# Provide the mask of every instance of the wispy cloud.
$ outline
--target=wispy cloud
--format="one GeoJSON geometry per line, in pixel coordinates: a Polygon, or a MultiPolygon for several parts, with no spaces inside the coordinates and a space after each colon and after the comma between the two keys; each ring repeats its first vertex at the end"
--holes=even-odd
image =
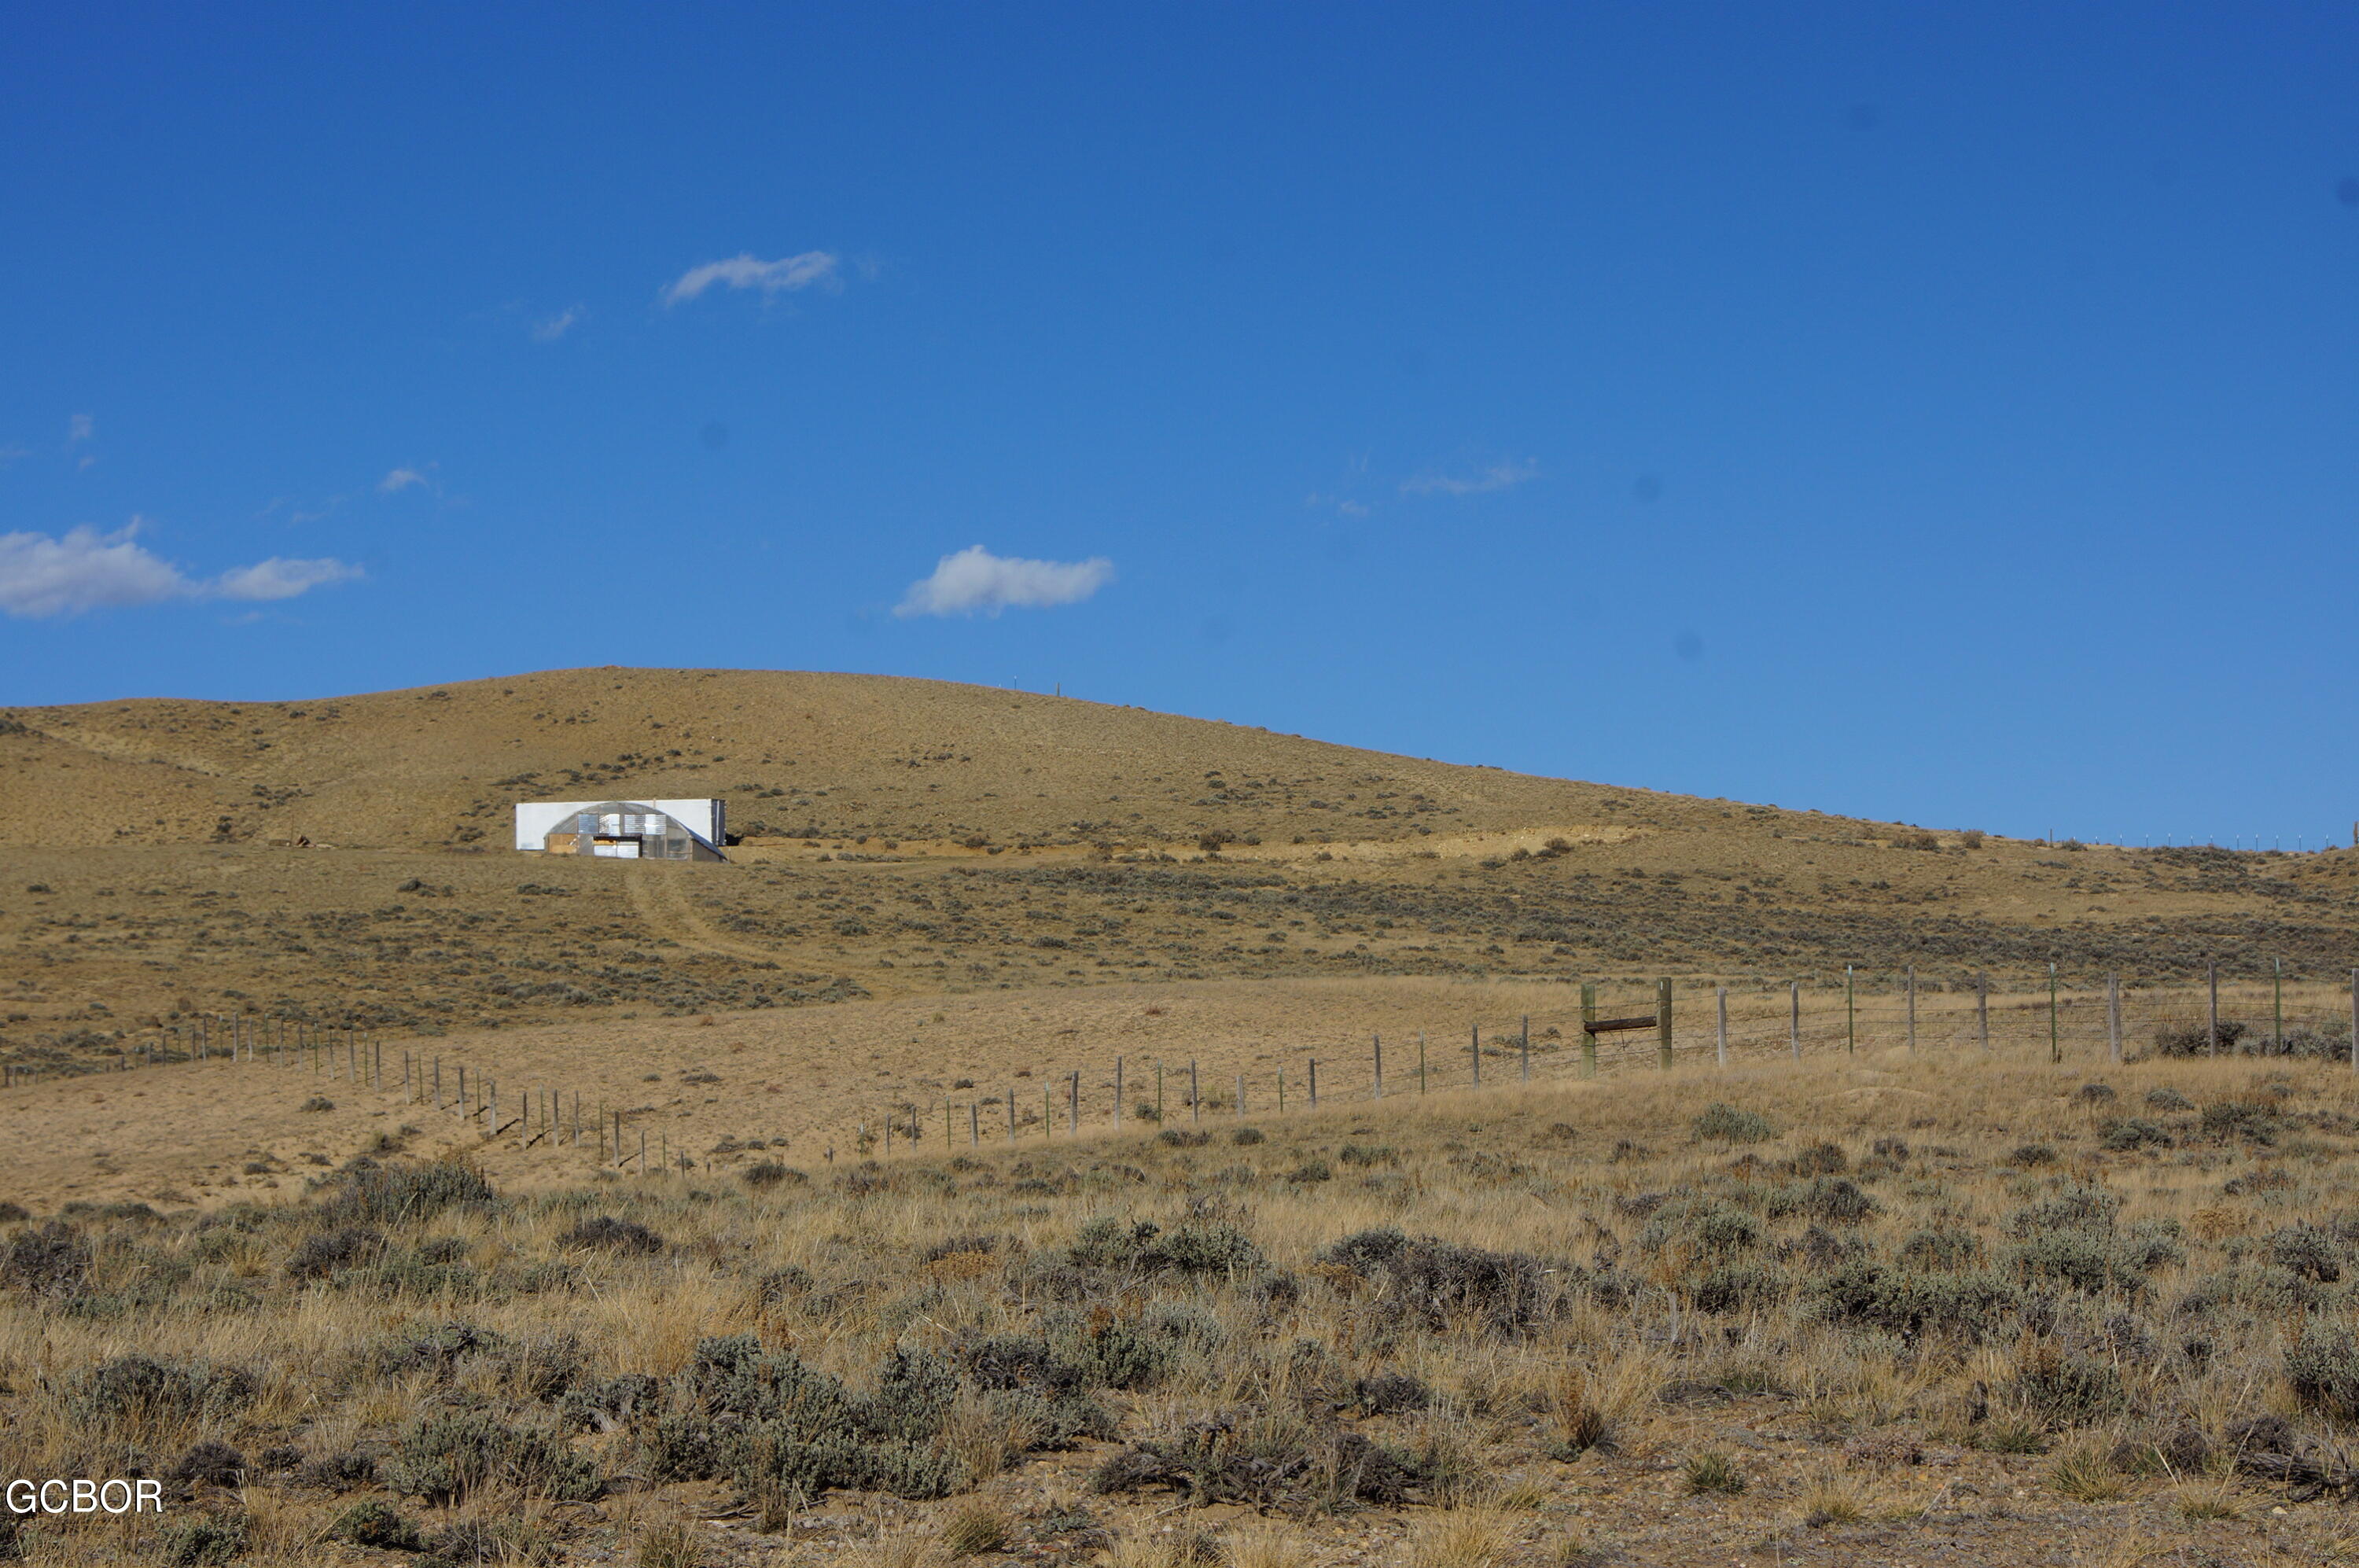
{"type": "Polygon", "coordinates": [[[249,566],[229,569],[213,581],[208,591],[214,596],[241,601],[274,601],[295,597],[316,587],[353,580],[363,575],[359,568],[333,559],[295,559],[273,557],[249,566]]]}
{"type": "Polygon", "coordinates": [[[16,442],[0,443],[0,469],[4,469],[32,454],[29,448],[16,442]]]}
{"type": "Polygon", "coordinates": [[[207,598],[263,601],[290,598],[316,587],[360,576],[360,569],[337,561],[274,558],[208,579],[191,578],[135,540],[141,524],[136,517],[129,526],[108,534],[84,525],[58,537],[31,532],[0,533],[0,613],[17,618],[49,618],[105,608],[151,604],[177,599],[207,598]]]}
{"type": "Polygon", "coordinates": [[[998,557],[980,544],[940,559],[933,574],[913,584],[895,613],[897,616],[994,615],[1010,607],[1045,607],[1084,601],[1114,578],[1114,564],[1103,556],[1073,563],[998,557]]]}
{"type": "Polygon", "coordinates": [[[69,425],[68,444],[71,445],[94,439],[94,418],[88,414],[76,414],[71,417],[69,425]]]}
{"type": "Polygon", "coordinates": [[[534,323],[530,329],[530,335],[537,343],[553,343],[560,339],[582,320],[586,312],[582,307],[575,305],[556,315],[534,323]]]}
{"type": "Polygon", "coordinates": [[[767,262],[747,254],[691,267],[664,291],[663,299],[667,307],[695,299],[718,283],[733,289],[757,289],[765,295],[796,291],[816,285],[838,286],[839,257],[833,253],[815,250],[767,262]]]}
{"type": "Polygon", "coordinates": [[[391,495],[415,486],[429,486],[430,482],[427,474],[417,469],[407,467],[397,467],[386,474],[378,483],[376,487],[380,494],[391,495]]]}
{"type": "Polygon", "coordinates": [[[1354,499],[1313,492],[1305,496],[1304,506],[1314,510],[1332,510],[1341,516],[1355,519],[1369,517],[1371,508],[1366,505],[1354,499]]]}
{"type": "Polygon", "coordinates": [[[1403,481],[1399,487],[1404,495],[1466,495],[1506,490],[1537,477],[1539,472],[1536,461],[1500,462],[1484,468],[1470,477],[1430,473],[1403,481]]]}

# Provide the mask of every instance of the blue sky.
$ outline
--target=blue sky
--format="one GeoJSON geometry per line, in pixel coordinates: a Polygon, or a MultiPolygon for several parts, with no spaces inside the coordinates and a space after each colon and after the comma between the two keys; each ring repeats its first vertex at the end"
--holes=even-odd
{"type": "Polygon", "coordinates": [[[151,694],[288,698],[583,664],[842,669],[1015,684],[1464,761],[1925,822],[2094,838],[2342,838],[2359,808],[2351,678],[2359,572],[2359,29],[2340,6],[1973,5],[1419,6],[47,8],[16,15],[0,84],[0,703],[151,694]]]}

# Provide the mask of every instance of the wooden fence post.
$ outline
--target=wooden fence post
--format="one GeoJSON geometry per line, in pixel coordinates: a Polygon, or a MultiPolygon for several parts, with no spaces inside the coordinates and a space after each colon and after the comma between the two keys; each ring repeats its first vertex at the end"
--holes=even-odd
{"type": "Polygon", "coordinates": [[[1977,1014],[1980,1048],[1986,1052],[1990,1048],[1990,1031],[1989,1028],[1987,971],[1978,971],[1976,975],[1977,1014]]]}
{"type": "Polygon", "coordinates": [[[2115,1064],[2124,1061],[2123,1023],[2118,975],[2108,975],[2108,1032],[2109,1060],[2115,1064]]]}
{"type": "Polygon", "coordinates": [[[1246,1114],[1245,1102],[1245,1074],[1241,1072],[1235,1075],[1234,1090],[1235,1095],[1235,1115],[1242,1119],[1246,1114]]]}
{"type": "Polygon", "coordinates": [[[1418,1071],[1419,1094],[1427,1093],[1428,1082],[1426,1053],[1426,1037],[1424,1031],[1419,1031],[1418,1035],[1418,1071]]]}
{"type": "Polygon", "coordinates": [[[2207,964],[2208,1004],[2207,1019],[2207,1055],[2217,1057],[2219,1046],[2218,992],[2218,979],[2217,964],[2207,964]]]}
{"type": "Polygon", "coordinates": [[[1728,992],[1725,985],[1718,985],[1716,994],[1717,1008],[1716,1053],[1718,1066],[1724,1070],[1728,1062],[1728,992]]]}
{"type": "Polygon", "coordinates": [[[1799,1063],[1802,1055],[1799,981],[1789,981],[1789,1037],[1792,1060],[1799,1063]]]}
{"type": "Polygon", "coordinates": [[[1659,1066],[1666,1071],[1670,1070],[1673,1064],[1672,982],[1668,976],[1658,979],[1658,995],[1659,1051],[1659,1066]]]}
{"type": "Polygon", "coordinates": [[[1315,1058],[1309,1059],[1308,1089],[1309,1107],[1314,1111],[1318,1105],[1318,1077],[1317,1073],[1318,1063],[1315,1058]]]}
{"type": "Polygon", "coordinates": [[[1384,1094],[1383,1073],[1383,1058],[1381,1034],[1373,1036],[1372,1052],[1373,1058],[1372,1099],[1381,1099],[1384,1094]]]}
{"type": "Polygon", "coordinates": [[[979,1147],[979,1103],[970,1101],[970,1147],[979,1147]]]}
{"type": "Polygon", "coordinates": [[[1190,1063],[1190,1096],[1191,1115],[1190,1122],[1200,1122],[1201,1118],[1201,1105],[1198,1064],[1196,1060],[1191,1058],[1190,1063]]]}
{"type": "Polygon", "coordinates": [[[1595,1022],[1597,1010],[1597,987],[1594,982],[1583,982],[1581,990],[1582,1033],[1582,1075],[1586,1078],[1595,1078],[1598,1067],[1596,1036],[1593,1030],[1588,1027],[1595,1022]]]}
{"type": "Polygon", "coordinates": [[[1907,1007],[1907,1045],[1909,1051],[1914,1054],[1918,1047],[1917,1028],[1917,996],[1913,964],[1906,967],[1905,979],[1907,1007]]]}
{"type": "Polygon", "coordinates": [[[1118,1054],[1114,1068],[1114,1084],[1113,1126],[1117,1132],[1121,1129],[1124,1108],[1124,1058],[1118,1054]]]}
{"type": "Polygon", "coordinates": [[[2284,1054],[2284,1037],[2282,1015],[2282,959],[2273,959],[2273,1027],[2272,1055],[2284,1054]]]}
{"type": "Polygon", "coordinates": [[[1846,1021],[1846,1037],[1847,1053],[1855,1054],[1856,1044],[1854,970],[1853,965],[1847,964],[1845,972],[1846,1021]]]}
{"type": "Polygon", "coordinates": [[[1480,1026],[1478,1021],[1470,1026],[1470,1050],[1472,1064],[1472,1083],[1479,1088],[1481,1083],[1480,1026]]]}
{"type": "Polygon", "coordinates": [[[2060,1064],[2060,1039],[2058,1016],[2058,979],[2056,964],[2052,961],[2049,964],[2049,975],[2051,1051],[2051,1064],[2060,1064]]]}

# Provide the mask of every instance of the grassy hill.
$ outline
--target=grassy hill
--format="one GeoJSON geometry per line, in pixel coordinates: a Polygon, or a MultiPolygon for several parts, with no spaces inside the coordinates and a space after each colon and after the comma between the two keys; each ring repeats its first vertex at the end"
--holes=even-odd
{"type": "Polygon", "coordinates": [[[2352,962],[2359,865],[2348,852],[2306,856],[2041,844],[1398,757],[1229,724],[1006,691],[878,676],[601,669],[281,704],[149,700],[0,711],[0,791],[24,829],[0,891],[0,1061],[59,1064],[209,1011],[430,1032],[604,1013],[674,1014],[1111,981],[1672,976],[1818,985],[1857,964],[1873,990],[1913,964],[1928,987],[1962,985],[1976,972],[2185,980],[2214,960],[2246,976],[2282,958],[2293,974],[2325,978],[2352,962]],[[526,858],[508,850],[509,807],[519,799],[723,795],[745,839],[727,866],[683,867],[526,858]]]}

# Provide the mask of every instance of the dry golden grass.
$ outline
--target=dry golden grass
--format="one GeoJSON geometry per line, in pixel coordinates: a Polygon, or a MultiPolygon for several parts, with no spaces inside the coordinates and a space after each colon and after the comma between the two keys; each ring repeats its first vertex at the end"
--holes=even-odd
{"type": "MultiPolygon", "coordinates": [[[[379,1226],[383,1255],[308,1282],[286,1271],[294,1249],[350,1222],[307,1207],[232,1209],[212,1221],[84,1216],[88,1273],[54,1290],[12,1262],[0,1343],[6,1465],[17,1475],[169,1466],[202,1439],[321,1456],[395,1449],[421,1412],[474,1406],[537,1429],[556,1407],[526,1392],[527,1356],[559,1356],[577,1388],[631,1373],[681,1382],[708,1338],[747,1332],[860,1391],[893,1346],[959,1357],[984,1341],[1133,1325],[1187,1347],[1136,1388],[1096,1391],[1119,1435],[1040,1453],[1041,1417],[962,1382],[931,1441],[958,1460],[956,1494],[941,1502],[745,1497],[732,1529],[681,1524],[735,1501],[726,1476],[580,1504],[493,1491],[444,1509],[377,1487],[340,1495],[284,1468],[181,1501],[244,1512],[257,1561],[305,1561],[342,1508],[379,1496],[435,1529],[495,1518],[553,1562],[675,1551],[680,1539],[784,1560],[818,1539],[889,1568],[979,1548],[961,1518],[993,1519],[1027,1552],[1192,1563],[1207,1526],[1236,1568],[1288,1568],[1370,1552],[1421,1565],[1522,1562],[1535,1530],[1578,1500],[1582,1534],[1647,1562],[1709,1562],[1716,1530],[1945,1531],[1968,1514],[1995,1553],[2058,1539],[2091,1507],[2130,1510],[2153,1552],[2200,1546],[2235,1515],[2280,1505],[2286,1541],[2324,1552],[2334,1504],[2287,1504],[2230,1469],[2230,1428],[2274,1412],[2305,1442],[2333,1431],[2287,1383],[2286,1352],[2302,1332],[2350,1334],[2347,1298],[2267,1274],[2266,1237],[2359,1207],[2350,1172],[2359,1101],[2349,1073],[2298,1063],[2147,1062],[2104,1074],[2125,1105],[2167,1084],[2198,1108],[2169,1116],[2172,1146],[2107,1152],[2071,1090],[2087,1076],[2035,1062],[1887,1061],[1486,1090],[1257,1120],[1263,1143],[1173,1147],[1139,1133],[881,1164],[761,1193],[700,1176],[530,1192],[379,1226]],[[1428,1318],[1386,1271],[1316,1267],[1339,1237],[1389,1227],[1552,1268],[1546,1311],[1506,1332],[1451,1308],[1428,1318]],[[2017,1294],[1983,1334],[1901,1334],[1834,1310],[1828,1247],[1897,1268],[1926,1233],[1978,1237],[1957,1278],[1988,1268],[2017,1294]],[[2039,1273],[2021,1216],[2093,1186],[2110,1193],[2118,1244],[2178,1233],[2142,1262],[2082,1290],[2039,1273]],[[1092,1474],[1129,1444],[1176,1454],[1207,1432],[1226,1464],[1310,1462],[1264,1490],[1190,1497],[1164,1486],[1088,1496],[1092,1474]],[[1064,1260],[1097,1220],[1245,1235],[1265,1262],[1198,1275],[1064,1260]],[[251,1372],[251,1396],[223,1410],[92,1405],[78,1378],[130,1356],[251,1372]],[[1350,1432],[1423,1467],[1406,1502],[1338,1508],[1327,1443],[1350,1432]],[[574,1226],[603,1213],[648,1225],[666,1245],[642,1256],[568,1244],[574,1226]],[[458,1322],[494,1338],[445,1362],[385,1359],[408,1334],[458,1322]],[[1735,1148],[1688,1130],[1714,1100],[1767,1116],[1777,1136],[1735,1148]],[[1742,1266],[1783,1280],[1770,1294],[1707,1306],[1707,1279],[1742,1266]],[[1724,1454],[1747,1486],[1679,1497],[1679,1477],[1704,1454],[1724,1454]],[[2202,1106],[2268,1104],[2264,1137],[2204,1132],[2202,1106]],[[2184,1475],[2135,1460],[2136,1447],[2197,1441],[2211,1456],[2184,1475]],[[1422,1398],[1373,1413],[1359,1391],[1394,1375],[1415,1378],[1422,1398]],[[2007,1159],[2027,1138],[2054,1145],[2056,1165],[2024,1171],[2007,1159]],[[2259,1312],[2254,1291],[2305,1290],[2310,1305],[2259,1312]],[[2209,1240],[2187,1221],[2223,1209],[2245,1217],[2209,1240]],[[1697,1239],[1735,1212],[1752,1215],[1718,1251],[1697,1239]],[[1390,1161],[1352,1166],[1338,1151],[1379,1141],[1390,1161]],[[982,1253],[992,1268],[929,1269],[923,1258],[982,1253]],[[2028,1432],[2045,1454],[2013,1454],[2006,1431],[2028,1432]],[[1891,1094],[1846,1097],[1868,1075],[1891,1094]],[[1323,1159],[1328,1181],[1288,1179],[1323,1159]]],[[[125,1524],[71,1520],[45,1545],[58,1562],[138,1562],[157,1541],[125,1524]]],[[[633,1417],[564,1440],[604,1474],[646,1475],[652,1428],[633,1417]]]]}
{"type": "MultiPolygon", "coordinates": [[[[19,962],[0,996],[0,1062],[59,1073],[150,1038],[180,1049],[206,1016],[375,1028],[397,1044],[448,1039],[452,1057],[497,1055],[482,1035],[523,1024],[720,1015],[868,996],[889,1001],[1153,981],[1605,980],[1607,1009],[1645,1003],[1655,975],[1680,977],[1689,1048],[1707,1044],[1711,984],[1731,982],[1739,1051],[1782,1046],[1786,981],[1804,983],[1810,1050],[1842,1043],[1846,965],[1867,1042],[1889,1043],[1902,1029],[1901,969],[1917,964],[1926,1048],[1965,1038],[1964,988],[1984,968],[2002,984],[1994,1025],[2027,1043],[2048,955],[2064,965],[2068,1035],[2094,1039],[2102,976],[2185,983],[2209,956],[2225,962],[2233,1018],[2260,1019],[2269,961],[2320,979],[2338,972],[2359,921],[2359,857],[2062,847],[1917,830],[1380,755],[1136,710],[933,682],[771,672],[575,670],[308,703],[124,702],[0,713],[0,794],[45,829],[43,843],[15,847],[0,900],[0,945],[19,962]],[[521,856],[504,847],[518,798],[723,795],[739,827],[773,829],[726,866],[680,867],[521,856]],[[2268,939],[2222,949],[2221,931],[2265,918],[2268,939]]],[[[1534,1011],[1543,1053],[1568,1051],[1575,1002],[1563,988],[1529,1008],[1449,1009],[1429,1025],[1438,1044],[1534,1011]]]]}

